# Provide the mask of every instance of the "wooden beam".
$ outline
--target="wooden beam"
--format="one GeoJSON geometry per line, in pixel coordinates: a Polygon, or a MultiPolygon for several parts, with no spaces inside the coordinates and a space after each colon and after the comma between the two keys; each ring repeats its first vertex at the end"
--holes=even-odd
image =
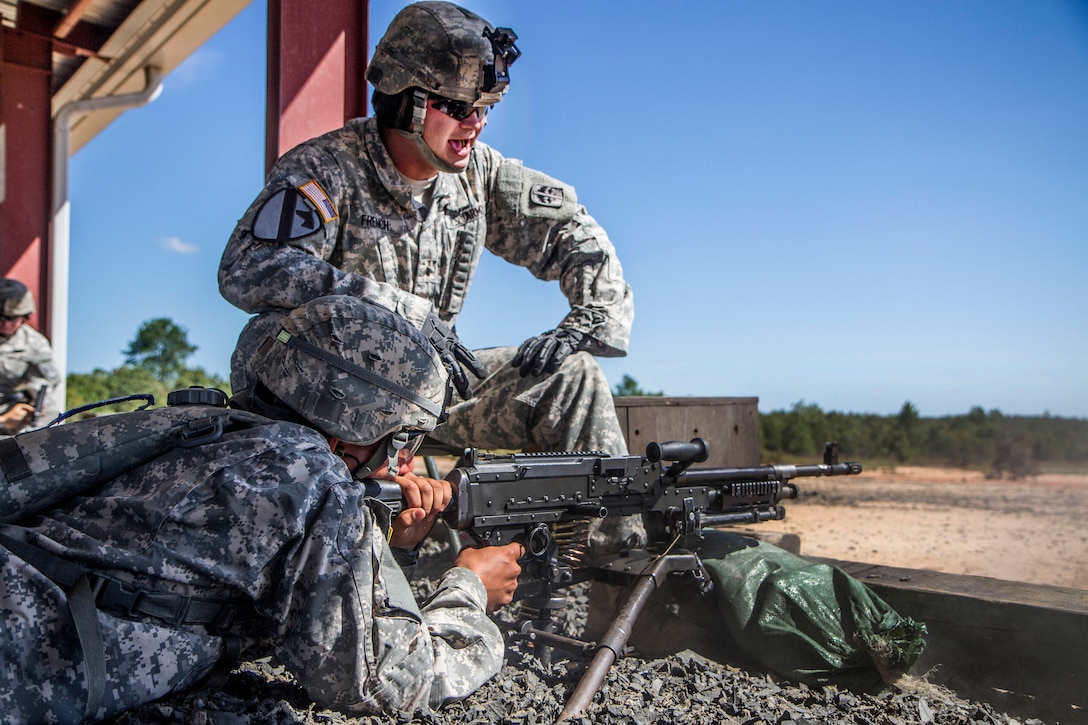
{"type": "Polygon", "coordinates": [[[4,61],[0,65],[0,136],[3,181],[0,190],[0,276],[16,278],[26,284],[35,296],[37,310],[30,320],[31,325],[49,335],[49,330],[42,327],[42,322],[49,319],[49,277],[50,201],[52,181],[51,106],[51,51],[50,40],[5,27],[0,30],[0,53],[4,61]]]}
{"type": "Polygon", "coordinates": [[[66,18],[59,13],[44,7],[21,3],[16,27],[20,31],[51,42],[54,51],[65,55],[84,57],[96,57],[101,48],[109,38],[112,31],[108,28],[79,20],[67,27],[63,35],[57,35],[55,30],[66,18]]]}
{"type": "Polygon", "coordinates": [[[347,120],[367,115],[365,71],[367,55],[369,4],[367,0],[327,0],[321,3],[320,12],[315,12],[312,0],[268,0],[268,24],[266,130],[266,172],[281,154],[301,142],[342,126],[347,120]]]}
{"type": "Polygon", "coordinates": [[[53,35],[58,38],[62,39],[66,38],[79,22],[94,0],[78,0],[57,23],[54,28],[53,35]]]}

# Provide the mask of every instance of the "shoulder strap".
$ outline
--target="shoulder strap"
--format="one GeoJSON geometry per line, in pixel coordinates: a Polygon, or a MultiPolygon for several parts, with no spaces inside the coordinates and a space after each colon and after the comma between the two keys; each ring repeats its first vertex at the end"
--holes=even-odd
{"type": "Polygon", "coordinates": [[[106,682],[106,662],[104,644],[98,620],[98,610],[117,616],[131,618],[152,618],[167,626],[201,625],[224,641],[223,655],[209,676],[208,685],[220,687],[236,663],[241,649],[240,639],[231,633],[231,625],[240,619],[250,619],[254,614],[251,602],[243,597],[230,599],[199,597],[132,587],[92,571],[82,565],[28,543],[0,533],[0,544],[64,590],[85,662],[85,684],[88,693],[83,720],[91,720],[102,705],[106,682]]]}
{"type": "Polygon", "coordinates": [[[87,694],[84,711],[84,721],[91,721],[100,709],[104,695],[106,680],[106,667],[105,648],[98,620],[98,612],[87,575],[83,574],[67,592],[67,599],[69,610],[75,625],[79,642],[84,655],[85,675],[87,694]]]}
{"type": "Polygon", "coordinates": [[[0,534],[0,544],[64,589],[69,610],[75,626],[80,646],[84,656],[85,684],[88,693],[84,711],[84,722],[92,719],[101,707],[106,684],[106,665],[104,644],[97,616],[97,609],[87,572],[83,566],[54,555],[31,544],[0,534]]]}
{"type": "Polygon", "coordinates": [[[9,437],[0,439],[0,470],[8,482],[20,481],[30,475],[31,471],[26,459],[14,438],[9,437]]]}

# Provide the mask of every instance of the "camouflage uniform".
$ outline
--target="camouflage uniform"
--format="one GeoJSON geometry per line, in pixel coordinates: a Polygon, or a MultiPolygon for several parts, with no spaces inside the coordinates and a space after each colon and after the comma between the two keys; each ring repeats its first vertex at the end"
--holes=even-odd
{"type": "Polygon", "coordinates": [[[48,385],[49,391],[46,396],[46,405],[39,418],[41,425],[45,425],[60,413],[60,402],[56,398],[56,387],[61,378],[59,372],[54,364],[52,347],[45,336],[24,323],[9,338],[0,340],[0,393],[25,392],[33,404],[41,385],[48,385]]]}
{"type": "MultiPolygon", "coordinates": [[[[468,169],[461,174],[439,173],[429,202],[419,205],[388,155],[374,119],[360,119],[291,150],[275,165],[264,189],[240,221],[225,250],[219,270],[220,291],[227,300],[252,314],[292,308],[320,295],[345,294],[376,301],[420,327],[431,311],[452,325],[458,315],[484,248],[546,280],[558,280],[572,308],[559,326],[587,334],[596,342],[592,353],[615,357],[626,353],[633,314],[632,294],[606,233],[578,203],[572,188],[476,142],[468,169]],[[286,211],[278,228],[269,228],[261,222],[266,201],[286,211]]],[[[477,351],[491,374],[474,386],[475,397],[451,408],[449,422],[437,435],[451,445],[492,448],[597,449],[622,454],[627,451],[604,374],[588,352],[571,354],[553,377],[523,378],[509,364],[516,347],[477,351]]],[[[236,355],[231,382],[235,393],[249,389],[252,381],[244,354],[236,355]]]]}
{"type": "Polygon", "coordinates": [[[178,626],[145,614],[126,616],[99,601],[98,622],[104,645],[107,684],[97,719],[193,685],[212,672],[235,636],[244,646],[270,647],[318,705],[353,712],[384,712],[432,707],[469,694],[499,670],[503,655],[502,636],[485,613],[486,593],[478,577],[466,569],[452,568],[426,603],[417,605],[386,541],[389,513],[377,503],[367,504],[343,461],[332,454],[325,436],[305,426],[271,420],[192,449],[178,448],[111,481],[92,496],[77,499],[23,526],[0,526],[6,541],[0,548],[0,609],[9,625],[0,629],[0,709],[6,722],[79,722],[87,696],[87,659],[79,643],[66,592],[12,551],[22,541],[81,564],[94,573],[130,588],[231,602],[240,614],[219,626],[185,623],[178,626]]]}

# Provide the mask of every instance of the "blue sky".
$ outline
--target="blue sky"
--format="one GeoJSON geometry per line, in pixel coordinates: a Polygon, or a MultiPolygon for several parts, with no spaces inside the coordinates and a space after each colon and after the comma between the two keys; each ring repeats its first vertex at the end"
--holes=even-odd
{"type": "MultiPolygon", "coordinates": [[[[602,362],[611,381],[630,375],[645,389],[673,395],[759,397],[761,411],[784,409],[799,401],[845,412],[895,413],[909,399],[925,417],[963,413],[976,405],[1010,414],[1088,415],[1088,4],[1071,0],[676,2],[556,0],[538,3],[465,0],[464,6],[518,33],[523,56],[512,69],[512,90],[492,114],[483,140],[504,153],[576,186],[579,199],[608,231],[635,293],[636,315],[629,356],[602,362]]],[[[170,316],[199,348],[190,362],[226,376],[232,348],[246,317],[218,296],[217,262],[236,221],[259,191],[263,178],[265,5],[257,0],[165,80],[165,91],[152,105],[126,112],[71,160],[72,218],[69,363],[73,372],[117,367],[141,322],[170,316]]],[[[511,344],[556,325],[566,308],[558,288],[486,254],[457,325],[462,339],[474,347],[511,344]]],[[[371,44],[403,3],[371,0],[371,44]]]]}

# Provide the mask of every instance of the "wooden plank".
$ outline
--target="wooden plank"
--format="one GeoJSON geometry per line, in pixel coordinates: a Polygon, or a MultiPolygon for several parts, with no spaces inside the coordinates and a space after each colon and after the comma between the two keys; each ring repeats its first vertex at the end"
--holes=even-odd
{"type": "Polygon", "coordinates": [[[621,396],[614,399],[618,416],[631,454],[643,454],[648,443],[675,440],[687,441],[695,437],[705,438],[710,446],[710,456],[707,461],[696,465],[707,467],[718,467],[758,465],[760,453],[759,440],[758,397],[680,397],[650,396],[621,396]]]}
{"type": "Polygon", "coordinates": [[[856,578],[874,586],[963,596],[985,601],[1043,608],[1088,617],[1088,591],[1063,587],[1040,585],[1009,581],[987,577],[951,574],[933,571],[893,567],[857,562],[850,562],[809,557],[813,561],[824,561],[840,567],[856,578]]]}

